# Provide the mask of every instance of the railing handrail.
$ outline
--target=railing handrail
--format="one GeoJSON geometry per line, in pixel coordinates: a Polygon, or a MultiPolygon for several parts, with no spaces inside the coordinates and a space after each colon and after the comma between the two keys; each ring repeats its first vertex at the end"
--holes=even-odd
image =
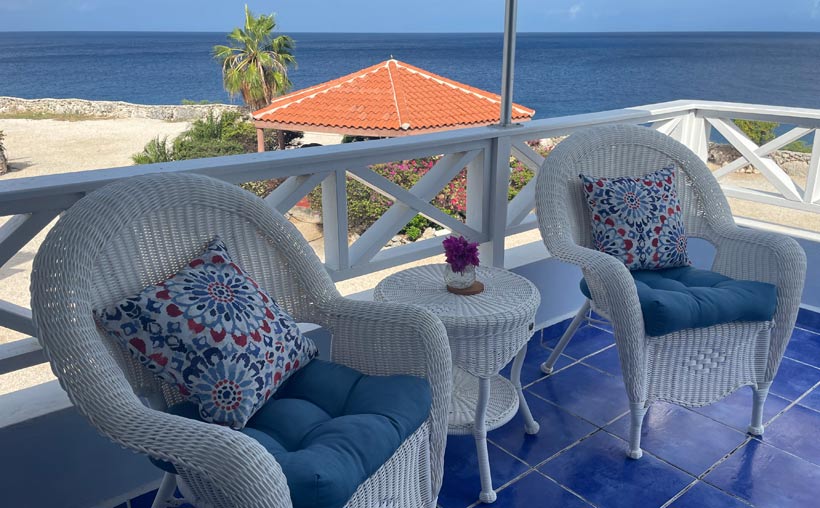
{"type": "MultiPolygon", "coordinates": [[[[320,166],[353,167],[375,162],[387,161],[396,152],[428,152],[433,145],[445,153],[455,145],[484,142],[502,136],[526,137],[538,133],[552,131],[563,133],[588,126],[627,122],[639,123],[652,121],[667,115],[683,114],[692,109],[690,101],[673,101],[637,107],[536,120],[508,128],[480,127],[357,143],[313,147],[309,149],[266,152],[162,163],[89,170],[76,172],[11,179],[0,182],[0,215],[31,212],[30,207],[22,203],[31,199],[50,198],[88,192],[120,179],[141,175],[166,172],[193,172],[216,177],[234,183],[291,176],[316,172],[320,166]]],[[[61,208],[63,202],[53,202],[53,209],[61,208]]]]}
{"type": "MultiPolygon", "coordinates": [[[[706,162],[710,129],[717,128],[742,155],[715,175],[719,176],[751,163],[777,188],[773,192],[724,186],[724,192],[732,197],[820,213],[820,135],[815,137],[805,190],[798,185],[769,157],[773,150],[820,128],[820,109],[696,100],[679,100],[628,108],[544,119],[506,127],[480,127],[366,142],[165,163],[94,170],[0,181],[0,216],[16,216],[0,227],[0,267],[60,213],[87,193],[114,181],[139,175],[166,172],[191,172],[211,176],[233,183],[290,177],[266,199],[270,206],[284,213],[320,182],[323,190],[326,268],[337,281],[441,253],[440,239],[431,239],[392,249],[382,250],[383,244],[417,212],[457,230],[470,232],[482,244],[482,259],[498,266],[504,266],[504,237],[537,227],[533,219],[534,181],[527,185],[508,203],[509,157],[513,155],[536,172],[542,158],[523,142],[564,135],[585,127],[621,123],[648,124],[684,143],[706,162]],[[396,204],[350,247],[347,238],[347,204],[344,198],[346,173],[383,192],[397,194],[396,204]],[[440,154],[444,155],[413,189],[398,190],[367,170],[373,164],[440,154]],[[467,218],[463,227],[429,208],[430,197],[467,165],[467,218]],[[744,136],[731,120],[736,118],[767,120],[800,126],[760,147],[744,136]]],[[[0,325],[28,334],[34,329],[29,310],[3,301],[0,294],[0,325]]],[[[4,354],[5,346],[0,349],[0,364],[20,364],[21,353],[4,354]]]]}

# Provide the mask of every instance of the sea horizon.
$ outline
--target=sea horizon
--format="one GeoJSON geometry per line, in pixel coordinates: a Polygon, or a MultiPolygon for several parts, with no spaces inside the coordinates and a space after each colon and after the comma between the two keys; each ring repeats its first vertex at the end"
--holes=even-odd
{"type": "MultiPolygon", "coordinates": [[[[644,105],[678,99],[695,99],[767,104],[820,109],[820,32],[667,31],[663,32],[522,32],[518,33],[514,91],[514,102],[536,110],[535,119],[644,105]]],[[[0,83],[0,95],[25,98],[67,98],[120,101],[138,104],[175,105],[185,100],[235,103],[223,89],[220,66],[211,55],[212,46],[225,43],[226,32],[146,31],[0,31],[0,74],[11,78],[0,83]]],[[[495,32],[425,32],[419,33],[285,32],[296,40],[295,55],[299,66],[290,72],[294,90],[322,83],[373,65],[392,57],[429,71],[493,93],[501,92],[502,33],[495,32]]]]}

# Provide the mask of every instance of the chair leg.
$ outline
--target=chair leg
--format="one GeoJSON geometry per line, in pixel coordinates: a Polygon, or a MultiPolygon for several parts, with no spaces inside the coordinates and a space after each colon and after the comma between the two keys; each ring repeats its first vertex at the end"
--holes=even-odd
{"type": "Polygon", "coordinates": [[[630,435],[629,450],[627,453],[628,457],[634,459],[638,459],[642,457],[642,451],[640,447],[641,439],[641,433],[643,421],[648,408],[645,403],[630,403],[631,422],[630,435]]]}
{"type": "Polygon", "coordinates": [[[582,323],[590,309],[590,301],[587,299],[570,324],[568,328],[564,333],[556,346],[547,360],[547,361],[541,364],[541,371],[547,374],[551,374],[553,370],[554,365],[562,353],[580,325],[582,323]]]}
{"type": "Polygon", "coordinates": [[[760,436],[764,434],[763,417],[763,408],[772,382],[759,383],[754,389],[753,387],[753,406],[751,423],[747,429],[748,433],[756,436],[760,436]]]}
{"type": "Polygon", "coordinates": [[[169,505],[169,501],[172,497],[176,488],[176,475],[166,472],[163,477],[162,481],[155,498],[152,504],[151,508],[167,508],[169,505]]]}

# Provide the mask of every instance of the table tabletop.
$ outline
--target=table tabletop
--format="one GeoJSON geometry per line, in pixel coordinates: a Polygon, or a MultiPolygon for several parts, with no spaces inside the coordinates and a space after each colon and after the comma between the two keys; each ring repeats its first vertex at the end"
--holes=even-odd
{"type": "Polygon", "coordinates": [[[474,322],[485,320],[515,320],[517,316],[527,319],[532,319],[532,315],[540,302],[540,296],[537,289],[528,279],[509,271],[497,268],[480,266],[476,268],[476,279],[484,284],[484,291],[478,294],[466,296],[450,293],[447,289],[444,280],[444,264],[431,264],[411,268],[388,276],[375,287],[374,296],[376,300],[419,305],[436,314],[447,325],[449,321],[467,319],[474,322]]]}

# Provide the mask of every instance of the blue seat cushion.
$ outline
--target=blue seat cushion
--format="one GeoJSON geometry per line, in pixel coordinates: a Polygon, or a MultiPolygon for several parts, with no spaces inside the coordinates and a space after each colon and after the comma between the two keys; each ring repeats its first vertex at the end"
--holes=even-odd
{"type": "MultiPolygon", "coordinates": [[[[705,327],[735,321],[767,321],[772,319],[776,306],[777,293],[774,285],[762,282],[732,279],[718,273],[686,266],[659,270],[639,270],[631,272],[635,282],[643,316],[646,333],[651,336],[663,335],[684,329],[705,327]]],[[[580,284],[581,290],[587,298],[592,298],[587,282],[583,278],[580,284]]]]}
{"type": "MultiPolygon", "coordinates": [[[[359,486],[393,455],[403,441],[417,430],[428,418],[432,402],[430,387],[426,380],[411,376],[367,376],[345,366],[320,360],[314,360],[290,377],[252,418],[241,432],[255,439],[273,455],[285,474],[295,508],[327,508],[343,506],[359,486]]],[[[195,405],[188,401],[169,407],[170,413],[194,419],[201,420],[195,405]]],[[[154,464],[166,471],[176,473],[174,466],[167,462],[151,459],[154,464]]]]}

